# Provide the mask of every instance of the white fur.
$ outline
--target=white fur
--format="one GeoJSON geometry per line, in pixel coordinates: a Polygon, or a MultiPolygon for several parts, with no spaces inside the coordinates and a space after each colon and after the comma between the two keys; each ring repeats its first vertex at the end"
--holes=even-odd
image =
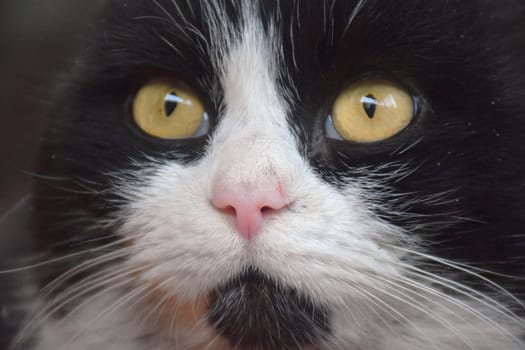
{"type": "MultiPolygon", "coordinates": [[[[402,259],[409,250],[397,249],[402,239],[409,241],[405,232],[388,224],[373,214],[372,208],[378,195],[362,184],[349,179],[343,192],[320,179],[299,152],[296,138],[288,123],[291,97],[277,87],[277,77],[287,74],[281,70],[278,35],[266,35],[251,7],[247,5],[244,25],[239,33],[233,33],[213,1],[209,3],[210,21],[215,22],[216,42],[210,44],[222,73],[220,82],[225,93],[220,125],[215,132],[207,154],[189,167],[174,163],[148,164],[155,167],[155,174],[144,179],[140,173],[128,175],[135,177],[136,182],[120,185],[129,202],[119,219],[125,221],[119,232],[132,238],[135,251],[124,266],[131,268],[148,267],[136,277],[135,288],[148,283],[165,283],[162,288],[182,301],[192,301],[241,271],[248,264],[256,266],[281,282],[298,289],[331,309],[333,336],[320,348],[353,350],[488,349],[521,349],[525,346],[512,337],[524,324],[491,300],[485,306],[480,295],[453,297],[439,294],[421,274],[406,281],[411,272],[402,259]],[[289,209],[274,213],[266,219],[261,233],[252,241],[245,240],[236,232],[232,217],[216,210],[210,203],[212,191],[217,186],[271,189],[280,182],[291,204],[289,209]]],[[[136,303],[115,310],[107,320],[83,331],[84,335],[70,349],[80,350],[98,348],[117,350],[143,349],[130,334],[146,334],[139,321],[149,311],[136,303]]],[[[73,315],[71,323],[61,330],[49,323],[44,338],[47,344],[39,349],[55,349],[97,314],[119,299],[119,295],[112,291],[73,315]]],[[[147,349],[166,350],[173,341],[180,350],[198,344],[206,329],[184,330],[174,340],[166,329],[158,329],[158,343],[149,343],[147,349]]],[[[418,250],[415,244],[405,248],[418,250]]]]}

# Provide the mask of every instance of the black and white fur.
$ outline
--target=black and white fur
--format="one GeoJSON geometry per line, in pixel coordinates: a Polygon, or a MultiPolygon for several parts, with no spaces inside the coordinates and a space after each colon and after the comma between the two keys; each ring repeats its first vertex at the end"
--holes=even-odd
{"type": "Polygon", "coordinates": [[[45,257],[35,276],[42,290],[38,309],[30,315],[12,344],[13,349],[91,349],[124,350],[155,349],[342,349],[346,350],[487,349],[525,349],[525,141],[525,4],[518,0],[399,1],[389,0],[344,0],[272,1],[109,0],[97,21],[96,32],[55,97],[46,134],[43,140],[32,201],[35,249],[45,257]],[[405,131],[387,140],[371,144],[356,144],[328,138],[325,124],[335,97],[348,85],[366,78],[392,81],[418,98],[418,116],[405,131]],[[212,121],[206,137],[175,141],[156,140],[141,133],[132,122],[130,105],[140,85],[158,76],[174,76],[191,86],[203,99],[212,121]],[[277,180],[286,190],[289,207],[266,218],[261,234],[249,242],[238,235],[230,217],[209,204],[213,188],[223,185],[270,190],[277,180]],[[178,322],[171,298],[189,305],[207,295],[206,310],[191,327],[178,322]],[[172,311],[171,320],[164,320],[166,308],[172,311]]]}

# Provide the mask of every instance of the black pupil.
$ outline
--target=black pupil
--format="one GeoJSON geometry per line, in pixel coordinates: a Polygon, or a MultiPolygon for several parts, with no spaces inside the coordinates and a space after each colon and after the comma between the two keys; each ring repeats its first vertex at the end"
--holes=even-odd
{"type": "Polygon", "coordinates": [[[377,101],[375,97],[371,94],[370,94],[365,97],[363,97],[361,101],[364,109],[369,118],[372,119],[375,115],[376,110],[377,106],[377,101]]]}
{"type": "Polygon", "coordinates": [[[177,96],[175,92],[171,92],[166,95],[165,100],[165,105],[164,107],[166,116],[170,117],[178,105],[178,102],[181,98],[177,96]]]}

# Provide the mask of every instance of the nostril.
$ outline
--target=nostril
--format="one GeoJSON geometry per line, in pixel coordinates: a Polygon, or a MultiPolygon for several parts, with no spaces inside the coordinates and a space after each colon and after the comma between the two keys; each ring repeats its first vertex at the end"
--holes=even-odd
{"type": "Polygon", "coordinates": [[[275,209],[269,206],[263,206],[260,210],[263,215],[268,214],[273,211],[275,211],[275,209]]]}
{"type": "Polygon", "coordinates": [[[265,206],[261,208],[261,214],[265,217],[270,214],[275,213],[287,207],[286,205],[275,207],[269,205],[265,205],[265,206]]]}
{"type": "Polygon", "coordinates": [[[234,206],[229,205],[225,207],[220,210],[226,214],[230,215],[235,216],[237,215],[237,211],[234,206]]]}

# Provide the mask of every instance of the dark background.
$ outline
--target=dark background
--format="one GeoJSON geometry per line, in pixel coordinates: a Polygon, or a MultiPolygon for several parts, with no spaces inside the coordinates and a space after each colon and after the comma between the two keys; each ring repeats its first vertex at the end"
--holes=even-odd
{"type": "MultiPolygon", "coordinates": [[[[0,271],[28,264],[30,238],[25,223],[29,221],[30,211],[22,209],[15,214],[9,216],[10,220],[3,220],[2,216],[29,191],[30,175],[35,154],[38,147],[40,133],[45,124],[47,101],[59,73],[67,69],[74,57],[76,51],[82,48],[82,39],[89,28],[90,17],[101,0],[0,0],[0,271]]],[[[0,274],[0,349],[5,349],[25,316],[23,307],[32,296],[27,294],[31,284],[26,270],[19,273],[0,274]]]]}
{"type": "Polygon", "coordinates": [[[89,27],[89,21],[100,1],[94,0],[0,0],[0,216],[22,196],[27,192],[33,160],[39,141],[39,134],[45,124],[46,102],[58,74],[67,68],[76,53],[81,47],[82,40],[89,27]]]}

